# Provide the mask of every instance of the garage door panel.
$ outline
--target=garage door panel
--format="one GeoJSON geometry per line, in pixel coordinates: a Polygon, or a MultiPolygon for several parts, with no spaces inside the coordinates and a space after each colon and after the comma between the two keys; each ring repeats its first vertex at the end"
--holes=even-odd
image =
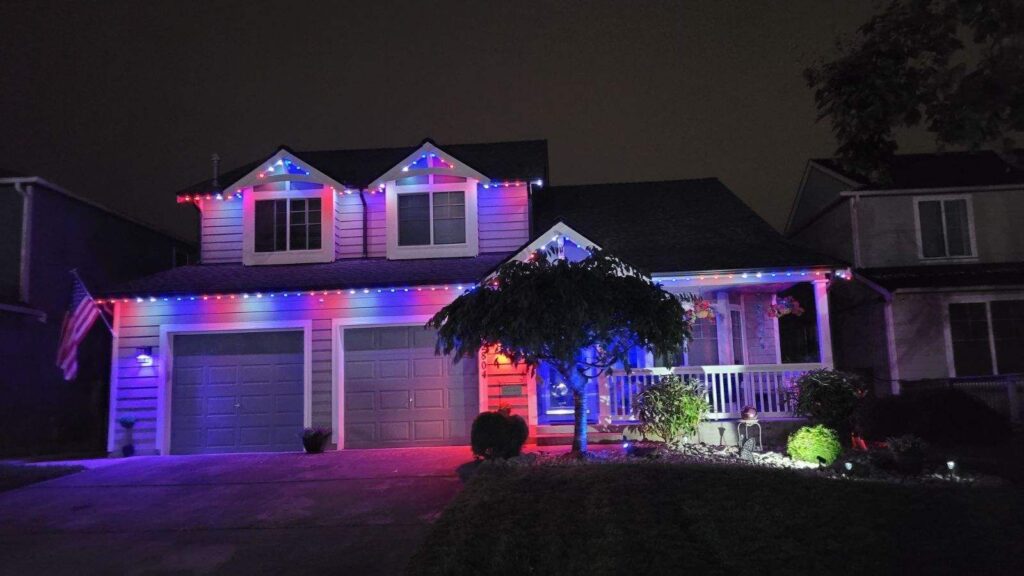
{"type": "Polygon", "coordinates": [[[415,359],[413,365],[414,366],[413,375],[417,378],[436,377],[444,375],[443,364],[449,361],[446,358],[439,357],[435,358],[423,358],[415,359]]]}
{"type": "Polygon", "coordinates": [[[379,401],[378,405],[382,410],[405,409],[409,409],[409,394],[408,390],[389,390],[379,392],[379,401]]]}
{"type": "Polygon", "coordinates": [[[174,336],[174,361],[171,409],[171,453],[201,453],[300,450],[303,415],[303,334],[295,331],[224,334],[183,335],[174,336]]]}
{"type": "Polygon", "coordinates": [[[408,378],[410,374],[410,361],[404,360],[392,360],[380,361],[377,366],[379,370],[377,376],[380,378],[408,378]]]}
{"type": "Polygon", "coordinates": [[[374,409],[374,398],[375,396],[373,392],[360,392],[356,393],[347,393],[345,396],[345,406],[346,412],[371,411],[374,409]]]}
{"type": "Polygon", "coordinates": [[[410,423],[406,421],[400,422],[383,422],[379,424],[380,436],[380,440],[384,442],[407,441],[412,440],[410,423]]]}
{"type": "Polygon", "coordinates": [[[475,362],[466,362],[452,368],[450,359],[436,356],[433,351],[437,333],[416,327],[397,327],[347,329],[343,331],[345,408],[345,438],[347,447],[404,446],[456,444],[468,443],[469,422],[476,414],[478,399],[475,362]]]}
{"type": "Polygon", "coordinates": [[[414,421],[414,438],[417,440],[443,440],[445,437],[444,433],[445,429],[445,422],[442,420],[436,420],[432,421],[414,421]]]}
{"type": "Polygon", "coordinates": [[[430,390],[415,390],[413,394],[413,408],[439,408],[444,406],[444,402],[445,390],[442,388],[430,390]]]}
{"type": "Polygon", "coordinates": [[[355,382],[362,379],[372,380],[375,376],[374,371],[375,363],[371,361],[347,361],[345,367],[345,374],[346,382],[355,382]]]}

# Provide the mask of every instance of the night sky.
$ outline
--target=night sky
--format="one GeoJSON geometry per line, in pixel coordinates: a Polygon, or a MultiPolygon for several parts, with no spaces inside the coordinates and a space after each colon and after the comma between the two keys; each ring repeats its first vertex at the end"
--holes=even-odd
{"type": "MultiPolygon", "coordinates": [[[[548,138],[552,184],[569,184],[717,176],[774,225],[782,227],[807,158],[832,154],[835,145],[827,122],[816,123],[812,97],[800,74],[806,66],[833,53],[836,34],[849,34],[872,13],[869,1],[545,2],[362,2],[202,1],[59,2],[8,0],[0,1],[0,168],[38,175],[117,210],[188,237],[195,237],[191,209],[175,206],[174,191],[210,175],[210,154],[220,153],[224,170],[271,154],[279,143],[301,150],[415,145],[428,136],[441,143],[548,138]]],[[[908,149],[927,147],[928,139],[918,137],[908,149]]]]}

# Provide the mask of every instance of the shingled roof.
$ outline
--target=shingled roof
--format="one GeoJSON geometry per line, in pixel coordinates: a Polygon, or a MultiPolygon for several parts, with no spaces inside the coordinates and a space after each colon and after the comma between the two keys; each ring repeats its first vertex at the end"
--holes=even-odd
{"type": "Polygon", "coordinates": [[[789,242],[716,178],[705,179],[548,187],[534,196],[534,232],[541,232],[562,221],[605,249],[648,273],[751,269],[757,268],[844,265],[833,258],[812,252],[789,242]]]}
{"type": "Polygon", "coordinates": [[[1020,285],[1024,283],[1024,262],[1010,262],[1008,263],[982,263],[910,266],[860,269],[858,273],[870,279],[879,285],[889,290],[916,288],[923,288],[1020,285]]]}
{"type": "Polygon", "coordinates": [[[475,283],[507,258],[508,253],[480,255],[476,257],[397,260],[389,260],[382,258],[338,260],[330,263],[282,265],[246,266],[240,264],[207,264],[183,266],[145,277],[104,291],[108,296],[161,296],[256,292],[332,290],[374,288],[394,288],[475,283]]]}
{"type": "MultiPolygon", "coordinates": [[[[362,189],[418,149],[424,143],[429,142],[479,172],[494,180],[547,180],[548,161],[547,140],[538,140],[469,144],[439,144],[427,138],[420,145],[391,148],[295,151],[285,146],[280,146],[346,187],[362,189]]],[[[218,184],[223,188],[239,180],[262,163],[265,158],[238,167],[219,175],[218,184]]],[[[177,195],[208,193],[216,191],[212,178],[197,183],[178,191],[177,195]]]]}
{"type": "Polygon", "coordinates": [[[903,189],[938,188],[1024,184],[1024,149],[1013,152],[1017,156],[1016,165],[993,151],[985,150],[972,152],[954,152],[919,154],[902,154],[893,156],[887,166],[889,181],[870,181],[847,170],[837,159],[813,159],[812,161],[858,184],[858,188],[882,189],[903,189]]]}

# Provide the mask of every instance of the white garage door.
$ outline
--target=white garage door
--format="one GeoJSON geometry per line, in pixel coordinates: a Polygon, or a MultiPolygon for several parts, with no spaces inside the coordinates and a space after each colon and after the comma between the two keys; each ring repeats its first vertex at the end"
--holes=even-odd
{"type": "Polygon", "coordinates": [[[434,355],[436,333],[420,326],[349,329],[343,330],[345,411],[345,446],[351,448],[451,445],[468,444],[471,422],[478,412],[478,380],[476,362],[467,359],[453,365],[449,358],[434,355]]]}
{"type": "Polygon", "coordinates": [[[171,454],[187,454],[302,450],[301,435],[303,420],[303,388],[304,361],[302,332],[259,332],[182,335],[174,336],[173,349],[174,354],[171,399],[171,454]]]}

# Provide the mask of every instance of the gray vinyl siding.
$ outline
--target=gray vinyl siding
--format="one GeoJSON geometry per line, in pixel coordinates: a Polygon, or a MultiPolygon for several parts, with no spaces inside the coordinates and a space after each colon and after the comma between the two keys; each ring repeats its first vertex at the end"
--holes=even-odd
{"type": "Polygon", "coordinates": [[[852,264],[854,263],[854,256],[852,234],[850,199],[846,199],[834,205],[815,219],[812,223],[795,234],[793,240],[818,252],[826,254],[852,264]]]}
{"type": "Polygon", "coordinates": [[[479,252],[484,253],[513,251],[530,241],[529,234],[529,206],[527,188],[523,187],[480,188],[478,198],[479,252]]]}
{"type": "Polygon", "coordinates": [[[942,294],[896,294],[893,303],[893,321],[897,359],[901,380],[913,380],[931,378],[944,378],[948,376],[948,367],[946,357],[944,325],[944,313],[945,301],[942,294]]]}
{"type": "Polygon", "coordinates": [[[205,264],[224,263],[238,263],[242,261],[243,223],[242,207],[243,203],[240,199],[230,201],[208,201],[203,204],[201,220],[201,262],[205,264]]]}
{"type": "MultiPolygon", "coordinates": [[[[332,318],[381,318],[380,324],[387,324],[387,317],[431,315],[454,298],[453,291],[424,292],[413,295],[367,294],[323,296],[324,303],[319,302],[319,297],[304,296],[284,298],[279,297],[231,303],[204,301],[118,303],[119,337],[117,354],[118,380],[111,415],[112,419],[129,414],[138,417],[133,440],[141,453],[151,453],[155,450],[159,364],[169,362],[160,349],[159,334],[161,325],[204,324],[218,324],[248,322],[312,320],[312,420],[313,424],[332,425],[332,318]],[[135,359],[135,347],[153,346],[154,366],[140,366],[135,359]]],[[[114,446],[120,446],[123,431],[117,428],[114,446]]]]}

